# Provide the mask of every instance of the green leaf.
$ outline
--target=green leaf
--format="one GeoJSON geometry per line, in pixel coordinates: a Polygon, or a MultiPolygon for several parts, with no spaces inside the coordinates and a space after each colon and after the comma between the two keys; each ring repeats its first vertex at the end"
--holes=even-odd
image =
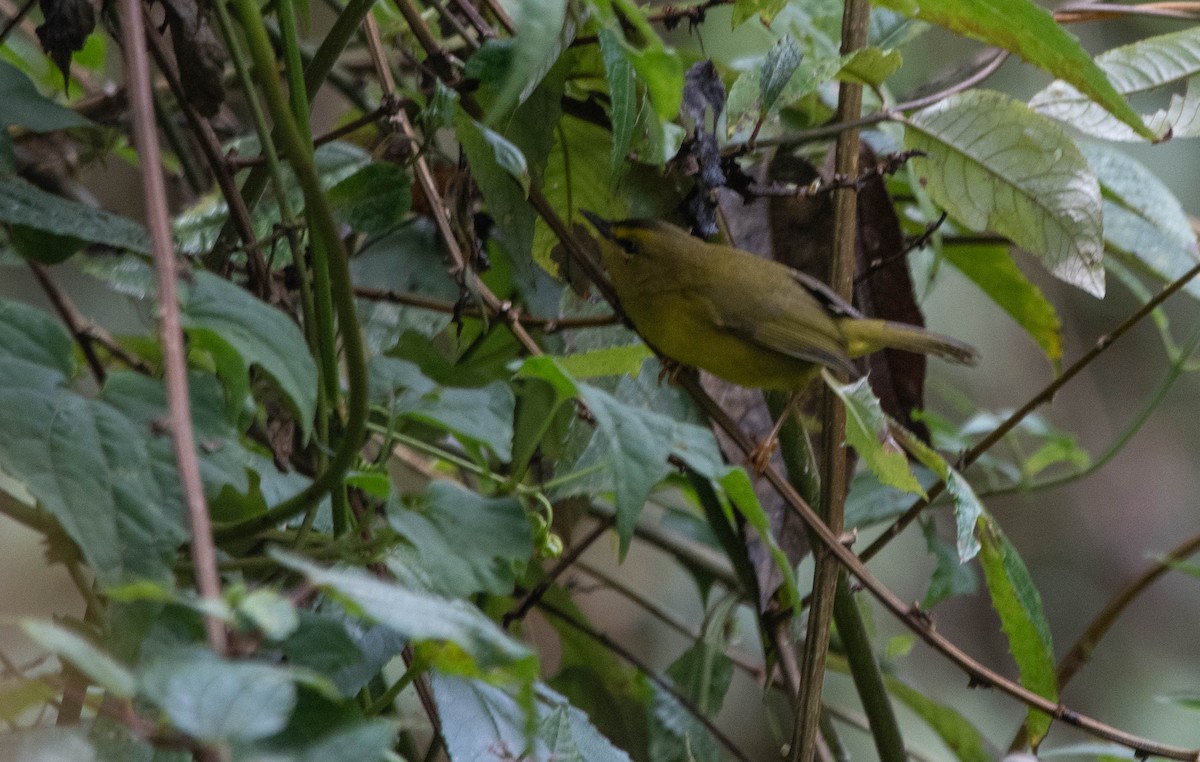
{"type": "Polygon", "coordinates": [[[384,626],[410,641],[438,646],[437,652],[428,655],[436,667],[453,674],[481,677],[498,670],[528,686],[537,675],[537,658],[525,645],[511,638],[481,612],[465,602],[412,591],[356,569],[323,569],[297,556],[274,550],[271,555],[283,565],[302,574],[311,582],[343,602],[356,615],[384,626]]]}
{"type": "Polygon", "coordinates": [[[299,627],[298,613],[291,600],[268,588],[260,588],[252,591],[237,603],[236,612],[247,619],[267,638],[273,640],[284,640],[293,634],[299,627]]]}
{"type": "Polygon", "coordinates": [[[858,83],[877,88],[903,65],[903,59],[897,50],[882,50],[877,47],[860,48],[852,54],[836,75],[839,80],[854,83],[858,83]]]}
{"type": "Polygon", "coordinates": [[[149,253],[149,242],[145,228],[131,220],[109,212],[67,200],[41,190],[15,177],[0,175],[0,222],[24,227],[65,238],[71,238],[143,254],[149,253]]]}
{"type": "Polygon", "coordinates": [[[506,76],[488,113],[487,123],[492,124],[528,98],[575,36],[576,22],[569,10],[567,0],[518,0],[509,10],[516,26],[516,34],[509,55],[506,76]]]}
{"type": "MultiPolygon", "coordinates": [[[[607,219],[623,219],[629,215],[628,199],[612,192],[608,173],[612,136],[609,131],[579,119],[564,116],[555,135],[555,146],[549,156],[544,178],[543,193],[568,226],[575,222],[583,223],[579,209],[587,209],[607,219]]],[[[535,224],[532,249],[533,260],[546,271],[555,274],[559,270],[550,253],[559,240],[539,216],[535,224]]]]}
{"type": "Polygon", "coordinates": [[[152,451],[151,432],[105,401],[87,400],[65,386],[74,369],[70,339],[50,317],[32,307],[0,301],[0,411],[0,471],[19,483],[53,516],[79,548],[101,585],[112,585],[138,577],[168,579],[177,546],[188,536],[183,526],[177,476],[160,473],[152,451]]]}
{"type": "Polygon", "coordinates": [[[416,499],[390,501],[387,506],[388,522],[411,543],[418,566],[434,583],[433,592],[450,597],[465,597],[482,592],[497,595],[510,595],[533,551],[532,530],[520,502],[510,497],[488,499],[449,481],[433,481],[423,496],[416,499]]]}
{"type": "Polygon", "coordinates": [[[0,128],[17,125],[35,132],[45,132],[88,125],[93,123],[69,108],[41,95],[26,74],[8,62],[0,60],[0,128]]]}
{"type": "MultiPolygon", "coordinates": [[[[30,710],[36,707],[50,704],[59,700],[61,696],[61,692],[42,679],[22,679],[17,681],[7,680],[0,685],[0,718],[10,723],[16,723],[30,710]]],[[[3,751],[0,745],[0,759],[4,759],[3,751]]]]}
{"type": "MultiPolygon", "coordinates": [[[[1021,685],[1051,701],[1057,701],[1057,682],[1051,637],[1039,594],[1022,560],[1000,528],[990,516],[984,515],[979,520],[979,536],[982,546],[980,557],[992,603],[1001,620],[1002,627],[1019,670],[1021,685]]],[[[1030,707],[1025,724],[1031,743],[1036,747],[1049,731],[1051,716],[1030,707]]]]}
{"type": "Polygon", "coordinates": [[[976,593],[978,586],[978,581],[971,566],[961,562],[956,548],[942,541],[937,535],[934,522],[930,521],[922,524],[927,549],[936,562],[927,591],[921,603],[921,608],[930,609],[939,603],[952,597],[976,593]]]}
{"type": "MultiPolygon", "coordinates": [[[[1173,281],[1195,266],[1198,260],[1196,238],[1187,215],[1176,197],[1162,181],[1142,164],[1116,148],[1092,143],[1082,143],[1079,147],[1095,172],[1104,194],[1104,233],[1109,252],[1136,270],[1165,283],[1173,281]]],[[[1200,298],[1200,283],[1194,279],[1184,287],[1194,296],[1200,298]]]]}
{"type": "Polygon", "coordinates": [[[590,378],[608,376],[638,375],[645,360],[654,355],[643,342],[635,344],[595,349],[590,351],[554,358],[558,365],[571,376],[577,378],[590,378]]]}
{"type": "Polygon", "coordinates": [[[227,740],[246,741],[268,737],[282,730],[296,704],[296,685],[287,671],[270,665],[245,661],[227,661],[205,649],[196,648],[175,648],[154,657],[139,671],[140,694],[164,712],[175,728],[200,740],[211,741],[227,740]]]}
{"type": "Polygon", "coordinates": [[[1026,331],[1051,361],[1056,362],[1062,358],[1061,321],[1053,306],[1038,287],[1020,271],[1006,247],[994,246],[947,245],[942,248],[942,255],[956,268],[979,287],[1026,331]]]}
{"type": "Polygon", "coordinates": [[[84,730],[79,727],[40,727],[33,729],[0,734],[0,759],[28,762],[60,762],[64,760],[96,760],[96,749],[89,741],[84,730]]]}
{"type": "Polygon", "coordinates": [[[86,246],[87,242],[73,237],[57,235],[21,225],[11,225],[9,232],[9,241],[20,256],[42,264],[53,265],[65,261],[86,246]]]}
{"type": "Polygon", "coordinates": [[[790,604],[796,610],[800,610],[803,606],[794,569],[786,554],[779,545],[772,530],[770,520],[759,500],[747,473],[741,467],[731,467],[719,481],[719,485],[730,502],[754,529],[780,572],[783,580],[783,588],[790,604]]]}
{"type": "Polygon", "coordinates": [[[799,66],[802,58],[802,51],[791,35],[785,34],[768,52],[763,63],[759,80],[762,109],[764,113],[770,112],[779,97],[799,66]]]}
{"type": "Polygon", "coordinates": [[[985,737],[980,732],[969,720],[952,707],[935,701],[893,676],[884,676],[888,692],[906,705],[933,729],[938,736],[954,754],[954,758],[960,762],[988,762],[997,757],[989,752],[985,737]]]}
{"type": "Polygon", "coordinates": [[[770,25],[776,15],[788,5],[788,0],[735,0],[732,16],[732,27],[736,28],[749,19],[756,17],[765,25],[770,25]]]}
{"type": "Polygon", "coordinates": [[[22,629],[32,640],[74,666],[94,683],[118,698],[132,698],[136,690],[135,676],[125,667],[84,638],[72,631],[50,622],[33,619],[24,619],[19,621],[22,629]]]}
{"type": "Polygon", "coordinates": [[[681,105],[684,82],[684,66],[678,54],[673,50],[663,47],[661,42],[655,37],[656,44],[640,50],[630,50],[628,56],[638,76],[646,86],[650,101],[660,119],[664,121],[670,121],[677,117],[681,105]]]}
{"type": "Polygon", "coordinates": [[[891,429],[902,439],[904,448],[920,462],[936,474],[946,484],[946,491],[954,501],[956,526],[956,543],[960,563],[965,563],[976,555],[980,549],[979,543],[974,534],[979,518],[985,514],[985,509],[968,482],[958,471],[950,467],[940,455],[907,429],[898,426],[891,429]]]}
{"type": "Polygon", "coordinates": [[[411,179],[401,166],[388,162],[374,162],[365,166],[330,189],[327,197],[336,220],[355,231],[372,236],[384,235],[399,226],[411,208],[411,179]]]}
{"type": "Polygon", "coordinates": [[[677,699],[657,684],[646,680],[652,693],[652,698],[647,709],[649,732],[649,759],[673,762],[719,762],[722,758],[716,742],[706,727],[677,699]]]}
{"type": "Polygon", "coordinates": [[[904,452],[893,439],[887,418],[865,377],[842,385],[826,372],[822,372],[828,386],[844,403],[846,410],[846,440],[862,458],[864,463],[879,479],[881,483],[919,495],[925,495],[924,491],[911,470],[904,452]]]}
{"type": "Polygon", "coordinates": [[[579,384],[580,395],[595,418],[599,430],[605,439],[615,484],[616,523],[622,556],[627,552],[638,517],[653,487],[671,471],[668,456],[676,455],[699,473],[710,478],[723,468],[722,459],[710,430],[696,425],[679,421],[651,410],[628,404],[597,388],[579,384]]]}
{"type": "Polygon", "coordinates": [[[1145,125],[1073,35],[1056,23],[1050,13],[1029,0],[978,0],[965,4],[957,0],[873,0],[874,4],[947,28],[959,34],[1005,49],[1073,85],[1147,139],[1156,140],[1162,136],[1145,125]]]}
{"type": "Polygon", "coordinates": [[[633,68],[628,58],[623,38],[618,32],[608,28],[598,30],[598,40],[606,72],[610,103],[610,121],[612,128],[611,170],[615,173],[624,162],[632,144],[637,114],[637,91],[633,68]]]}
{"type": "Polygon", "coordinates": [[[913,168],[934,201],[970,230],[997,232],[1040,258],[1053,275],[1098,297],[1104,294],[1102,211],[1099,186],[1082,154],[1057,125],[1003,95],[983,90],[953,96],[912,116],[905,129],[905,148],[923,151],[927,156],[913,160],[913,168]]]}
{"type": "Polygon", "coordinates": [[[184,328],[194,346],[227,349],[235,351],[243,364],[243,371],[251,365],[257,365],[273,379],[292,404],[305,437],[310,432],[316,407],[317,375],[315,362],[309,352],[304,338],[296,324],[284,313],[257,299],[240,287],[211,273],[197,271],[180,292],[181,319],[184,328]]]}
{"type": "Polygon", "coordinates": [[[503,233],[503,241],[514,261],[524,261],[533,242],[535,213],[526,200],[530,185],[530,179],[524,156],[513,144],[460,111],[455,120],[457,136],[492,216],[503,233]]]}
{"type": "Polygon", "coordinates": [[[370,398],[374,403],[384,405],[392,415],[450,431],[456,436],[484,445],[505,462],[510,461],[515,400],[511,388],[503,382],[495,382],[479,388],[465,388],[442,386],[425,376],[417,365],[406,360],[388,357],[376,357],[369,364],[370,398]]]}
{"type": "MultiPolygon", "coordinates": [[[[1176,32],[1147,38],[1102,53],[1094,59],[1119,93],[1127,97],[1186,82],[1186,96],[1172,94],[1168,108],[1142,117],[1148,128],[1158,135],[1170,130],[1172,138],[1200,136],[1200,111],[1198,107],[1195,76],[1200,73],[1200,29],[1193,27],[1176,32]]],[[[1116,118],[1070,84],[1060,80],[1053,83],[1035,95],[1028,103],[1032,109],[1092,136],[1113,141],[1139,141],[1147,137],[1116,118]]]]}

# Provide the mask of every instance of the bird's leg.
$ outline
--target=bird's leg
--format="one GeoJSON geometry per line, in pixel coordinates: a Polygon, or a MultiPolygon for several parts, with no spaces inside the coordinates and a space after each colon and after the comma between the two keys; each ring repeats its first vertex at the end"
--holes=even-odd
{"type": "Polygon", "coordinates": [[[661,385],[665,378],[670,386],[676,386],[678,383],[678,377],[684,366],[676,360],[664,356],[659,358],[661,367],[657,382],[661,385]]]}
{"type": "Polygon", "coordinates": [[[792,392],[767,437],[753,448],[747,456],[747,464],[752,467],[754,476],[761,476],[767,469],[771,456],[779,446],[778,436],[784,424],[804,395],[799,392],[792,392]]]}

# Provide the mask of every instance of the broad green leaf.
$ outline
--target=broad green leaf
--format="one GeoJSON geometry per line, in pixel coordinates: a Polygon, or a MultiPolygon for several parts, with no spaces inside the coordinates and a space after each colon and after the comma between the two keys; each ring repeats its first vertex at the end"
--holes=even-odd
{"type": "Polygon", "coordinates": [[[448,481],[433,481],[423,496],[388,502],[387,509],[389,523],[413,545],[416,562],[434,583],[433,592],[450,597],[465,597],[482,592],[497,595],[510,595],[533,551],[531,527],[520,502],[512,497],[486,498],[448,481]]]}
{"type": "Polygon", "coordinates": [[[70,238],[143,254],[149,253],[149,241],[145,229],[139,224],[121,216],[59,197],[41,190],[15,177],[0,175],[0,223],[22,226],[64,238],[70,238]]]}
{"type": "Polygon", "coordinates": [[[534,227],[535,213],[527,201],[530,179],[525,160],[518,149],[498,134],[460,112],[455,120],[456,134],[493,218],[503,234],[503,241],[514,261],[524,261],[532,244],[534,227]],[[501,144],[511,150],[498,150],[501,144]]]}
{"type": "Polygon", "coordinates": [[[912,116],[906,124],[905,147],[922,151],[927,155],[913,160],[913,168],[934,201],[970,230],[997,232],[1040,258],[1053,275],[1098,297],[1104,294],[1102,211],[1099,185],[1082,154],[1056,124],[1003,95],[986,91],[975,91],[951,97],[912,116]]]}
{"type": "Polygon", "coordinates": [[[92,122],[74,111],[40,94],[28,76],[10,63],[0,60],[0,127],[17,125],[35,132],[47,132],[92,124],[92,122]]]}
{"type": "Polygon", "coordinates": [[[299,626],[298,612],[291,600],[268,588],[260,588],[252,591],[237,603],[236,612],[250,621],[256,629],[269,639],[278,641],[286,639],[296,631],[299,626]]]}
{"type": "Polygon", "coordinates": [[[547,356],[528,358],[514,377],[514,385],[517,389],[513,442],[513,456],[512,461],[515,479],[521,478],[534,454],[558,418],[563,406],[577,395],[577,389],[573,380],[562,372],[553,359],[547,356]]]}
{"type": "Polygon", "coordinates": [[[296,684],[287,671],[271,665],[246,661],[226,661],[206,649],[197,648],[175,648],[154,657],[139,671],[140,695],[164,712],[175,728],[200,740],[213,741],[223,740],[246,741],[268,737],[283,729],[296,703],[296,684]]]}
{"type": "Polygon", "coordinates": [[[297,723],[294,718],[288,730],[281,734],[238,751],[234,759],[250,759],[265,762],[328,762],[332,760],[354,760],[358,762],[389,762],[398,758],[392,752],[396,734],[396,723],[388,719],[341,722],[331,730],[315,737],[310,723],[297,723]]]}
{"type": "Polygon", "coordinates": [[[576,25],[567,0],[518,0],[509,9],[516,26],[516,34],[510,53],[505,78],[489,111],[487,122],[493,124],[526,99],[534,90],[575,36],[576,25]]]}
{"type": "Polygon", "coordinates": [[[77,633],[50,622],[33,619],[24,619],[19,622],[22,629],[32,640],[71,664],[97,685],[103,688],[111,695],[118,698],[132,698],[136,690],[135,677],[128,669],[77,633]]]}
{"type": "Polygon", "coordinates": [[[660,119],[664,121],[671,121],[677,116],[682,102],[682,94],[684,82],[684,66],[679,56],[674,50],[663,47],[659,40],[658,44],[649,46],[640,50],[632,50],[628,52],[629,59],[638,76],[646,86],[650,101],[660,119]]]}
{"type": "Polygon", "coordinates": [[[396,228],[404,219],[411,208],[411,179],[401,166],[389,162],[375,162],[365,166],[330,189],[327,196],[332,211],[336,220],[356,231],[372,236],[381,236],[396,228]]]}
{"type": "Polygon", "coordinates": [[[803,55],[799,46],[790,35],[786,34],[767,52],[761,71],[759,80],[762,109],[764,113],[771,111],[779,97],[799,66],[803,55]]]}
{"type": "Polygon", "coordinates": [[[893,676],[886,676],[885,681],[889,693],[901,701],[930,726],[951,751],[958,762],[987,762],[996,758],[995,754],[991,753],[985,737],[971,722],[954,708],[936,701],[893,676]]]}
{"type": "MultiPolygon", "coordinates": [[[[1162,181],[1142,164],[1116,148],[1092,143],[1081,143],[1079,147],[1095,172],[1104,194],[1104,233],[1109,252],[1133,268],[1165,283],[1173,281],[1195,266],[1199,260],[1196,238],[1187,215],[1176,197],[1162,181]]],[[[1195,297],[1200,297],[1200,283],[1193,279],[1185,288],[1195,297]]]]}
{"type": "Polygon", "coordinates": [[[184,329],[194,346],[227,348],[237,353],[246,371],[250,365],[256,365],[273,379],[295,408],[299,424],[306,438],[311,428],[316,406],[317,386],[316,366],[299,329],[289,317],[229,281],[207,272],[195,272],[190,283],[182,284],[180,296],[181,318],[184,329]]]}
{"type": "Polygon", "coordinates": [[[537,674],[537,658],[528,647],[510,637],[480,611],[464,601],[415,592],[355,569],[323,569],[297,556],[276,551],[271,555],[283,565],[303,574],[313,584],[322,588],[349,607],[352,613],[381,625],[416,644],[436,645],[439,651],[429,655],[436,667],[453,674],[482,677],[497,670],[529,686],[537,674]]]}
{"type": "Polygon", "coordinates": [[[647,706],[649,734],[649,758],[655,760],[668,760],[672,762],[719,762],[722,758],[715,739],[704,725],[672,695],[657,684],[644,679],[653,694],[647,706]]]}
{"type": "Polygon", "coordinates": [[[696,425],[679,421],[657,412],[625,403],[598,388],[579,384],[580,394],[590,410],[605,441],[615,484],[616,525],[620,541],[620,552],[623,557],[628,549],[638,517],[653,487],[671,471],[668,456],[676,455],[700,474],[712,478],[722,467],[722,459],[710,430],[696,425]]]}
{"type": "MultiPolygon", "coordinates": [[[[1001,620],[1002,627],[1019,670],[1021,685],[1053,702],[1057,700],[1057,682],[1051,637],[1039,594],[1021,558],[995,521],[988,514],[980,517],[978,528],[982,547],[980,558],[992,603],[1001,620]]],[[[1051,716],[1031,708],[1027,713],[1026,726],[1031,743],[1036,747],[1049,731],[1051,716]]]]}
{"type": "Polygon", "coordinates": [[[888,421],[866,378],[844,384],[839,383],[827,373],[822,373],[828,387],[844,402],[846,410],[846,440],[862,458],[865,465],[885,484],[919,495],[925,495],[924,491],[909,467],[905,454],[892,437],[888,421]]]}
{"type": "Polygon", "coordinates": [[[57,235],[21,225],[11,225],[9,231],[9,240],[13,248],[20,256],[38,263],[50,265],[58,264],[65,261],[85,247],[87,242],[78,238],[57,235]]]}
{"type": "Polygon", "coordinates": [[[646,359],[654,355],[643,342],[631,345],[603,348],[554,358],[558,365],[573,377],[585,379],[604,376],[625,375],[637,376],[646,359]]]}
{"type": "Polygon", "coordinates": [[[877,47],[868,47],[860,49],[852,54],[836,75],[839,80],[859,83],[873,87],[878,87],[904,64],[901,54],[895,50],[883,50],[877,47]]]}
{"type": "MultiPolygon", "coordinates": [[[[1142,117],[1146,125],[1158,135],[1170,130],[1173,138],[1200,136],[1200,103],[1197,99],[1195,76],[1200,73],[1200,29],[1195,26],[1175,32],[1148,38],[1107,51],[1095,58],[1095,62],[1105,73],[1120,94],[1127,97],[1186,82],[1186,95],[1172,94],[1168,108],[1142,117]]],[[[1090,135],[1107,140],[1122,141],[1139,141],[1147,138],[1111,114],[1070,84],[1061,80],[1053,83],[1035,95],[1028,103],[1032,109],[1090,135]]]]}
{"type": "Polygon", "coordinates": [[[1020,271],[1006,247],[994,246],[944,245],[942,255],[956,268],[981,289],[1028,333],[1052,362],[1060,361],[1062,354],[1061,322],[1053,306],[1038,287],[1020,271]]]}
{"type": "Polygon", "coordinates": [[[667,668],[667,675],[684,696],[709,719],[716,717],[723,704],[733,676],[733,661],[726,655],[724,639],[719,637],[700,639],[667,668]]]}
{"type": "Polygon", "coordinates": [[[598,40],[605,67],[610,99],[610,120],[612,127],[611,169],[615,173],[624,162],[632,143],[637,115],[638,94],[633,69],[629,61],[623,39],[618,32],[608,28],[598,30],[598,40]]]}
{"type": "Polygon", "coordinates": [[[769,25],[777,14],[788,5],[788,0],[735,0],[732,16],[732,24],[735,29],[749,19],[757,17],[764,25],[769,25]]]}
{"type": "MultiPolygon", "coordinates": [[[[550,154],[544,177],[543,193],[566,224],[583,223],[579,210],[587,209],[607,219],[624,219],[629,213],[628,199],[611,191],[608,172],[612,136],[609,131],[579,119],[563,117],[555,134],[555,146],[550,154]]],[[[535,224],[532,251],[533,260],[549,273],[556,274],[558,269],[551,256],[551,251],[558,243],[558,239],[539,216],[535,224]]]]}
{"type": "Polygon", "coordinates": [[[425,376],[417,365],[409,361],[390,357],[376,357],[369,364],[370,398],[374,403],[384,405],[392,415],[416,421],[448,431],[459,437],[485,446],[507,463],[511,457],[512,430],[515,402],[512,391],[506,383],[497,382],[478,388],[444,387],[425,376]]]}
{"type": "Polygon", "coordinates": [[[168,578],[178,544],[187,537],[182,521],[178,479],[157,471],[151,432],[105,401],[85,399],[65,386],[74,369],[69,337],[53,319],[32,307],[0,301],[0,411],[0,471],[23,486],[58,522],[79,548],[101,585],[113,585],[136,577],[168,578]]]}
{"type": "Polygon", "coordinates": [[[875,5],[891,9],[1009,51],[1040,68],[1072,84],[1147,139],[1156,140],[1162,135],[1147,127],[1073,35],[1056,23],[1050,13],[1029,0],[978,0],[965,4],[958,0],[872,0],[875,5]]]}

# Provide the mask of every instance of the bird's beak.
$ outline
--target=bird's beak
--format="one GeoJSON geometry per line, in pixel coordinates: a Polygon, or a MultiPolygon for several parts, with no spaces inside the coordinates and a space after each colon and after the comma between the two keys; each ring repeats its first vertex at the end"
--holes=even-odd
{"type": "Polygon", "coordinates": [[[599,234],[607,239],[612,240],[614,236],[612,229],[612,223],[604,219],[598,215],[588,210],[580,210],[580,212],[596,229],[599,234]]]}

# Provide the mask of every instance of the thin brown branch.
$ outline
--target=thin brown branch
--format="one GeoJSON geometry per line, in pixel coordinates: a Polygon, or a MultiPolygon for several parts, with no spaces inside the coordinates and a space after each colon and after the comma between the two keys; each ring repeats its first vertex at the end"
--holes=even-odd
{"type": "MultiPolygon", "coordinates": [[[[160,324],[171,435],[177,462],[181,489],[186,504],[191,533],[191,548],[199,594],[215,604],[222,600],[210,519],[205,501],[190,410],[187,375],[187,361],[184,347],[176,280],[180,273],[173,246],[169,215],[166,204],[167,196],[154,120],[150,70],[143,19],[142,0],[120,0],[127,86],[130,102],[135,146],[139,157],[144,201],[155,266],[160,324]]],[[[206,615],[204,619],[208,643],[214,652],[224,655],[227,645],[224,624],[216,616],[206,615]]]]}
{"type": "Polygon", "coordinates": [[[743,752],[702,712],[668,680],[659,675],[630,651],[615,641],[553,605],[543,600],[537,605],[540,610],[567,624],[574,629],[604,646],[644,675],[659,688],[670,695],[697,721],[703,725],[718,743],[724,747],[734,758],[745,762],[749,762],[749,757],[743,752]]]}
{"type": "Polygon", "coordinates": [[[523,619],[527,614],[544,596],[560,576],[577,561],[582,554],[616,523],[615,513],[611,518],[599,521],[588,534],[563,555],[539,583],[511,610],[503,615],[502,626],[507,629],[513,622],[523,619]]]}
{"type": "Polygon", "coordinates": [[[26,2],[16,10],[16,12],[10,15],[4,26],[0,31],[0,44],[6,40],[13,30],[26,16],[32,8],[37,0],[26,0],[26,2]]]}
{"type": "Polygon", "coordinates": [[[53,280],[46,266],[30,260],[28,264],[39,284],[82,352],[97,384],[103,386],[106,376],[106,370],[95,351],[92,338],[88,333],[86,320],[67,296],[53,280]]]}
{"type": "MultiPolygon", "coordinates": [[[[1188,283],[1200,274],[1200,264],[1197,264],[1149,300],[1111,332],[1098,338],[1094,346],[1013,413],[985,437],[961,456],[957,464],[960,470],[964,470],[975,462],[1037,408],[1053,399],[1057,392],[1130,330],[1188,283]]],[[[932,501],[941,495],[945,488],[945,482],[937,482],[927,492],[927,497],[916,501],[861,554],[862,561],[868,561],[904,530],[932,501]]]]}

